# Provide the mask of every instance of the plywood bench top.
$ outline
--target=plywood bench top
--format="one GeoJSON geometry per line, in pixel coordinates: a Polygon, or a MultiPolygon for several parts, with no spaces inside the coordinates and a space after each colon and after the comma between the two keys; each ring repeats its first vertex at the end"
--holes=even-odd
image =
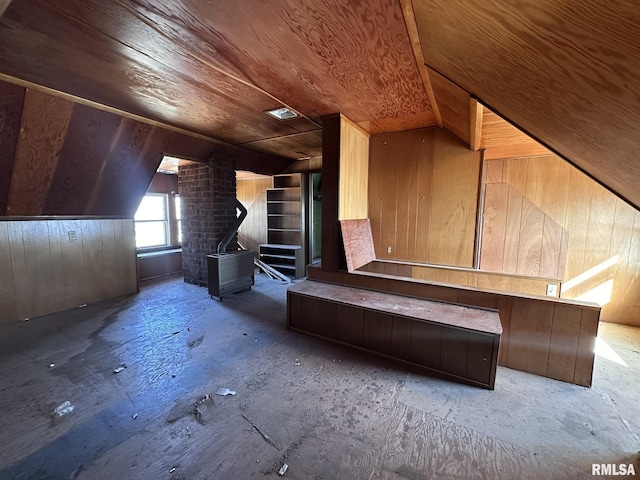
{"type": "Polygon", "coordinates": [[[440,324],[453,326],[470,330],[494,334],[502,334],[502,327],[497,310],[469,307],[381,292],[328,283],[307,280],[287,289],[288,291],[312,297],[324,299],[343,304],[400,316],[408,317],[440,324]]]}

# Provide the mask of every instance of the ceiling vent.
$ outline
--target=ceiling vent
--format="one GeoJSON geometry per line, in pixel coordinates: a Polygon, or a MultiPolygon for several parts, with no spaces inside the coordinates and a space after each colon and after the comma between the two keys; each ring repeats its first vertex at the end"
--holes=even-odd
{"type": "Polygon", "coordinates": [[[286,107],[278,108],[277,109],[271,110],[264,112],[280,120],[286,120],[294,118],[300,117],[300,115],[286,107]]]}

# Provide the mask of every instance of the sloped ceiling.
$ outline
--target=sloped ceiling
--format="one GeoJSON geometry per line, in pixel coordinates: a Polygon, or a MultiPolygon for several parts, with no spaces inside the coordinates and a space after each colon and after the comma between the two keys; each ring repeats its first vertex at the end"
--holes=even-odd
{"type": "Polygon", "coordinates": [[[164,1],[160,0],[13,0],[0,19],[0,73],[237,145],[294,158],[308,158],[321,153],[321,116],[341,112],[373,133],[436,125],[433,112],[416,64],[399,3],[395,0],[363,2],[256,0],[210,2],[191,0],[164,1]],[[263,112],[284,105],[302,114],[302,118],[286,121],[275,120],[263,112]]]}
{"type": "Polygon", "coordinates": [[[413,4],[425,63],[431,68],[597,179],[636,206],[640,205],[640,9],[635,1],[559,0],[484,0],[476,3],[459,0],[414,0],[413,4]]]}
{"type": "MultiPolygon", "coordinates": [[[[640,117],[640,11],[632,1],[602,2],[594,0],[489,0],[478,2],[455,0],[290,1],[116,0],[0,0],[0,79],[32,87],[41,86],[230,144],[292,159],[317,157],[321,151],[321,117],[339,111],[373,134],[441,125],[475,148],[492,148],[499,156],[500,139],[482,139],[484,113],[475,98],[636,205],[640,205],[640,163],[637,158],[640,117]],[[301,118],[281,123],[262,112],[285,104],[301,114],[301,118]]],[[[500,124],[500,118],[488,116],[486,121],[500,124]]]]}

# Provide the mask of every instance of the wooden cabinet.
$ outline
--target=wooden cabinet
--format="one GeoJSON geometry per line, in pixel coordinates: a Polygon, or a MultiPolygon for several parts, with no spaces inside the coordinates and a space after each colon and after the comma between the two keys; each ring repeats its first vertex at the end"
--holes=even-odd
{"type": "Polygon", "coordinates": [[[296,279],[305,275],[306,253],[305,204],[305,188],[302,173],[277,175],[273,177],[273,188],[267,189],[266,193],[267,201],[267,235],[268,243],[260,245],[259,252],[261,260],[286,274],[292,274],[296,279]]]}
{"type": "Polygon", "coordinates": [[[502,328],[497,310],[468,307],[320,282],[306,281],[289,288],[287,295],[288,321],[289,328],[323,337],[365,350],[404,361],[441,374],[447,377],[490,389],[494,388],[498,351],[502,328]]]}

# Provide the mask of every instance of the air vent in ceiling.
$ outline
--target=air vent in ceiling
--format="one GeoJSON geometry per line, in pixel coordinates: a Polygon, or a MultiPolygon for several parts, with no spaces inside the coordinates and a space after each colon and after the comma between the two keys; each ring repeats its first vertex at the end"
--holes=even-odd
{"type": "Polygon", "coordinates": [[[301,115],[285,107],[281,107],[283,108],[279,108],[272,110],[266,111],[266,113],[280,120],[286,120],[298,117],[301,115]]]}

